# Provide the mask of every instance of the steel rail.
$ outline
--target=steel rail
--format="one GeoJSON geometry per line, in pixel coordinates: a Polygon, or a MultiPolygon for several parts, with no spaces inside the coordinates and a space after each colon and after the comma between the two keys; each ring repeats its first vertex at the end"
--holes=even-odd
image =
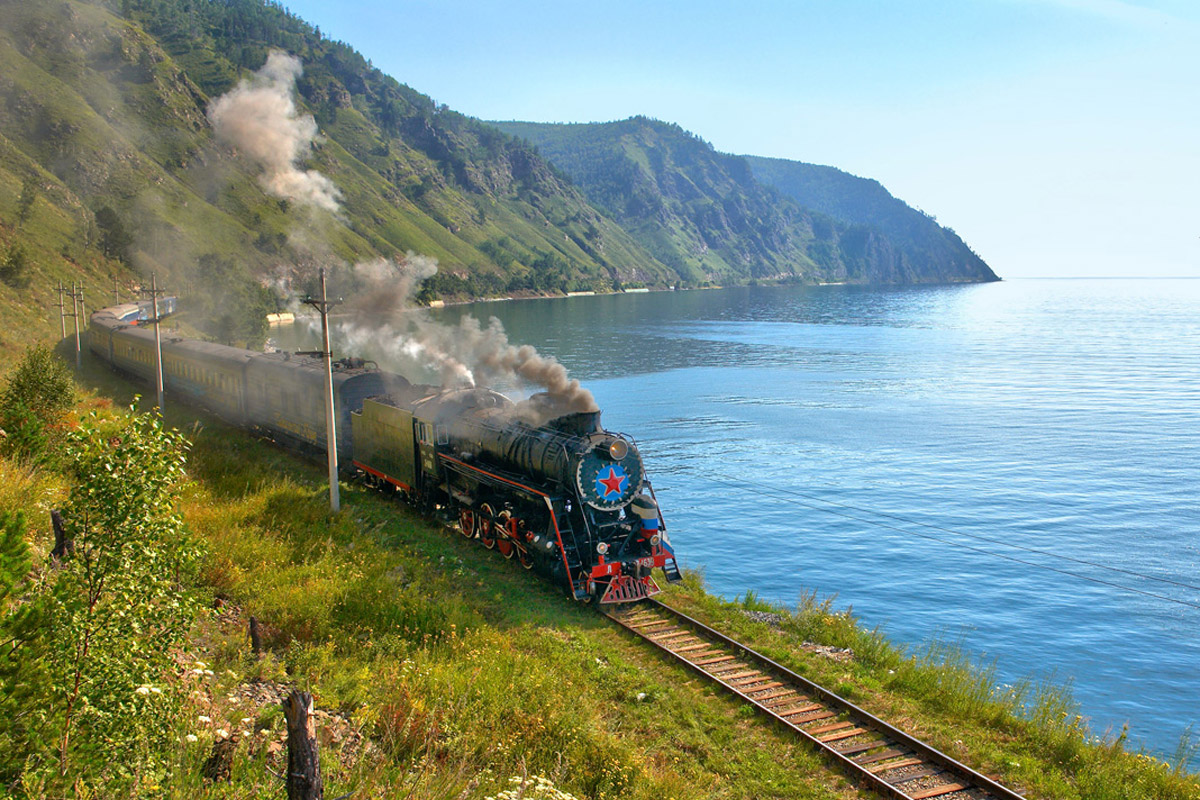
{"type": "Polygon", "coordinates": [[[656,600],[648,599],[630,607],[607,610],[606,617],[739,697],[817,746],[851,775],[862,780],[885,796],[899,800],[923,800],[961,798],[1007,800],[1025,800],[1022,796],[886,722],[845,699],[712,628],[656,600]],[[677,627],[648,630],[665,624],[677,627]],[[931,779],[943,780],[941,784],[930,784],[931,779]]]}

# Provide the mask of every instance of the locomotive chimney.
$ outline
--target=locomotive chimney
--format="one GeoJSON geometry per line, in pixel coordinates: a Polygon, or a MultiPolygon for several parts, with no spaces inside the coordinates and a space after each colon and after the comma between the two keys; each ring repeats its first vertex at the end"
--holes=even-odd
{"type": "Polygon", "coordinates": [[[557,430],[573,435],[582,436],[601,431],[600,418],[601,411],[578,412],[564,415],[551,420],[548,425],[557,430]]]}

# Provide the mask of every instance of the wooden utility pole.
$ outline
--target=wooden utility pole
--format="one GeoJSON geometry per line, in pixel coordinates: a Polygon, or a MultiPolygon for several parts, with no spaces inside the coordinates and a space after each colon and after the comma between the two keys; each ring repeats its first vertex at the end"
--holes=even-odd
{"type": "Polygon", "coordinates": [[[158,302],[158,297],[166,292],[156,287],[156,276],[152,273],[150,290],[142,289],[143,294],[148,294],[152,302],[152,308],[155,339],[155,378],[157,398],[157,406],[161,416],[164,412],[164,386],[162,364],[160,327],[160,320],[158,302]]]}
{"type": "Polygon", "coordinates": [[[120,305],[119,292],[119,287],[118,278],[114,275],[113,282],[113,293],[114,305],[120,305]]]}
{"type": "Polygon", "coordinates": [[[61,280],[55,291],[58,295],[58,305],[60,312],[61,339],[66,339],[66,332],[65,321],[66,317],[65,310],[65,295],[67,290],[63,286],[61,280]]]}
{"type": "Polygon", "coordinates": [[[81,303],[83,294],[81,284],[77,291],[74,283],[72,283],[71,295],[72,299],[72,316],[74,320],[74,333],[75,343],[76,365],[77,370],[81,369],[81,353],[79,323],[79,304],[81,303]]]}
{"type": "Polygon", "coordinates": [[[325,269],[319,269],[321,295],[319,300],[311,297],[305,297],[303,302],[317,310],[321,317],[322,325],[323,351],[310,351],[301,353],[307,355],[319,355],[323,357],[326,375],[325,395],[327,448],[331,510],[337,513],[340,509],[340,498],[338,482],[338,468],[335,411],[332,375],[332,356],[329,333],[328,316],[329,309],[341,301],[331,301],[327,298],[325,269]]]}

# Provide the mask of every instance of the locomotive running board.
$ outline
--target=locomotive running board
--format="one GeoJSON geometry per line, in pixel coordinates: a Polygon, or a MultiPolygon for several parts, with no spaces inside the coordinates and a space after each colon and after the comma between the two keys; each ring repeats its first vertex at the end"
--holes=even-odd
{"type": "Polygon", "coordinates": [[[639,580],[632,576],[622,574],[611,580],[606,591],[600,600],[600,604],[612,604],[638,601],[657,594],[661,591],[651,576],[646,576],[639,580]]]}

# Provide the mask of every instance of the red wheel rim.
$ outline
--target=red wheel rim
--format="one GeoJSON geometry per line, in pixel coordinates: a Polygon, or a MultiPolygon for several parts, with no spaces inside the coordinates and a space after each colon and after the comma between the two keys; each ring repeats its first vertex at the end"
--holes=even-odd
{"type": "Polygon", "coordinates": [[[498,516],[496,522],[497,539],[496,544],[497,550],[507,559],[511,559],[515,553],[516,549],[514,542],[517,524],[515,519],[513,519],[510,512],[506,510],[501,512],[498,516]]]}
{"type": "Polygon", "coordinates": [[[529,549],[529,542],[530,534],[524,527],[520,527],[517,539],[518,543],[517,547],[519,560],[522,567],[527,570],[531,569],[534,564],[534,559],[529,549]]]}
{"type": "Polygon", "coordinates": [[[476,531],[476,516],[474,510],[467,508],[460,509],[460,530],[463,536],[469,539],[474,538],[476,531]]]}
{"type": "Polygon", "coordinates": [[[484,504],[479,508],[478,519],[478,528],[480,541],[486,549],[493,549],[496,545],[496,538],[494,533],[495,517],[493,510],[489,504],[484,504]]]}

